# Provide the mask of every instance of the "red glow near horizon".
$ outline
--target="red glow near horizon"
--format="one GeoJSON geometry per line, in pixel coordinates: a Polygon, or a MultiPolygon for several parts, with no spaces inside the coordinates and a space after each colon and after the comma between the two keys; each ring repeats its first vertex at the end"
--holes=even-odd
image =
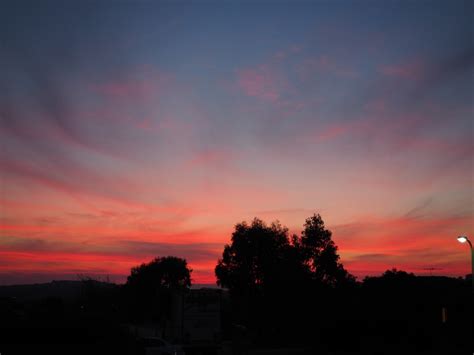
{"type": "MultiPolygon", "coordinates": [[[[207,238],[199,232],[192,232],[180,243],[155,243],[161,234],[146,238],[146,232],[137,240],[138,233],[134,231],[120,231],[114,226],[110,232],[105,228],[79,226],[78,228],[62,226],[1,225],[1,232],[17,232],[20,237],[3,239],[0,250],[1,259],[5,262],[0,266],[0,275],[14,272],[21,274],[36,273],[56,275],[69,275],[70,279],[85,274],[89,275],[110,276],[115,282],[123,282],[133,266],[149,261],[155,256],[178,255],[186,258],[193,270],[193,282],[200,284],[215,282],[213,270],[225,243],[229,243],[231,230],[219,232],[221,242],[201,245],[207,238]],[[93,240],[84,241],[81,237],[88,234],[96,236],[93,240]],[[122,235],[119,239],[112,237],[103,238],[111,234],[122,235]],[[61,239],[68,234],[72,235],[67,241],[61,239]]],[[[349,271],[361,279],[365,276],[378,274],[387,269],[395,267],[419,274],[428,274],[430,268],[436,267],[437,273],[448,275],[462,275],[468,272],[468,263],[466,253],[454,239],[445,236],[453,234],[459,225],[469,226],[469,218],[457,218],[428,220],[409,218],[389,220],[371,220],[350,225],[334,226],[333,237],[339,247],[340,258],[349,271]],[[404,229],[406,235],[401,234],[404,229]]],[[[164,238],[160,239],[179,241],[180,235],[164,238]]]]}

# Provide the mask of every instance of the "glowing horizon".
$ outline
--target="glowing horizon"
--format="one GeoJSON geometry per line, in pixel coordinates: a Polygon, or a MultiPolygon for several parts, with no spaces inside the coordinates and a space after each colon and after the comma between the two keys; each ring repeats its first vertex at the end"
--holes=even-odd
{"type": "Polygon", "coordinates": [[[472,3],[463,1],[419,3],[408,2],[286,3],[246,2],[206,3],[136,2],[84,4],[47,1],[31,5],[27,11],[11,3],[0,16],[5,30],[1,32],[0,129],[0,285],[74,278],[79,274],[104,277],[108,274],[113,281],[123,282],[131,267],[156,257],[172,255],[188,259],[194,283],[213,283],[213,270],[236,223],[258,217],[269,223],[277,220],[299,235],[306,217],[319,212],[332,233],[345,268],[358,277],[379,274],[392,267],[415,273],[462,276],[471,272],[468,251],[455,239],[460,235],[473,236],[473,88],[472,3]]]}

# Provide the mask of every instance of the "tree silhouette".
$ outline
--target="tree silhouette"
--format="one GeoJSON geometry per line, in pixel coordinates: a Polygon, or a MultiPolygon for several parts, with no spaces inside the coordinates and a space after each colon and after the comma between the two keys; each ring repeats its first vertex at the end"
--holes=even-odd
{"type": "Polygon", "coordinates": [[[127,285],[136,288],[144,288],[153,291],[164,288],[173,289],[178,289],[189,288],[191,285],[191,280],[190,276],[192,271],[187,266],[186,260],[176,257],[169,256],[161,258],[157,257],[148,263],[144,263],[131,269],[131,274],[127,279],[127,285]]]}
{"type": "Polygon", "coordinates": [[[191,285],[191,274],[192,270],[188,268],[186,260],[176,257],[169,256],[165,257],[157,257],[148,263],[144,263],[131,269],[131,273],[128,277],[125,287],[126,298],[128,302],[128,307],[133,318],[137,318],[141,320],[158,320],[165,324],[169,315],[168,312],[173,294],[188,289],[191,285]]]}
{"type": "MultiPolygon", "coordinates": [[[[219,260],[215,270],[218,284],[229,289],[232,301],[233,320],[237,324],[244,324],[251,332],[260,332],[263,328],[267,333],[275,323],[275,309],[284,302],[284,297],[291,278],[292,270],[296,269],[294,259],[292,258],[294,249],[289,241],[288,230],[279,223],[275,222],[268,226],[262,220],[255,218],[250,225],[245,222],[237,224],[231,238],[231,244],[224,247],[223,256],[219,260]]],[[[262,338],[263,334],[259,333],[256,337],[262,338]]]]}
{"type": "Polygon", "coordinates": [[[408,286],[415,284],[416,280],[416,276],[412,273],[408,273],[402,270],[399,270],[395,268],[387,270],[379,277],[369,276],[365,277],[363,281],[363,285],[367,288],[387,289],[392,293],[396,290],[403,292],[403,289],[408,286]]]}
{"type": "Polygon", "coordinates": [[[354,277],[347,272],[339,261],[340,257],[337,253],[337,247],[331,238],[332,232],[326,229],[320,214],[316,214],[306,219],[301,237],[294,235],[290,241],[287,228],[282,226],[278,221],[268,226],[260,219],[255,218],[249,226],[246,222],[237,224],[231,238],[231,244],[225,245],[222,257],[218,262],[215,271],[218,285],[234,290],[247,288],[263,290],[283,281],[306,280],[333,286],[340,282],[347,281],[353,281],[354,277]]]}
{"type": "Polygon", "coordinates": [[[218,264],[215,269],[218,285],[234,290],[251,289],[255,291],[262,291],[271,284],[277,282],[286,261],[290,247],[287,228],[282,227],[277,221],[268,226],[260,219],[255,218],[249,226],[246,222],[240,223],[235,226],[235,230],[232,235],[232,243],[229,245],[225,245],[222,259],[219,259],[218,264]]]}
{"type": "MultiPolygon", "coordinates": [[[[215,271],[218,285],[229,288],[233,304],[234,320],[238,323],[243,323],[253,332],[256,339],[262,339],[266,336],[275,339],[286,332],[295,330],[297,326],[302,326],[302,322],[296,323],[298,314],[316,310],[314,299],[322,285],[334,288],[346,282],[356,280],[343,267],[339,260],[336,246],[331,239],[331,232],[325,229],[323,219],[318,215],[314,215],[306,220],[301,237],[295,235],[289,240],[288,229],[277,222],[267,225],[256,217],[250,225],[245,222],[237,224],[231,238],[231,244],[225,245],[222,257],[218,262],[215,271]]],[[[318,303],[318,308],[322,305],[318,303]]]]}
{"type": "Polygon", "coordinates": [[[293,237],[293,245],[299,249],[303,261],[308,267],[314,280],[323,284],[333,286],[339,283],[350,282],[355,281],[355,278],[347,272],[339,261],[340,257],[337,253],[337,247],[331,237],[333,233],[325,228],[324,222],[319,214],[316,214],[306,219],[302,233],[300,238],[293,237]]]}

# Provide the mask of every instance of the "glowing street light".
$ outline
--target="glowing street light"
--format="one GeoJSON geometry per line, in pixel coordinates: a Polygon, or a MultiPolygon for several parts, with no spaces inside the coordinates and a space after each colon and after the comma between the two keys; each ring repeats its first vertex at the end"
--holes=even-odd
{"type": "Polygon", "coordinates": [[[469,239],[467,236],[460,236],[456,239],[461,243],[463,243],[463,244],[467,242],[469,244],[471,252],[471,271],[472,285],[472,289],[474,293],[474,253],[471,241],[469,239]]]}
{"type": "Polygon", "coordinates": [[[466,243],[464,242],[468,241],[470,245],[471,243],[467,237],[463,236],[460,236],[456,239],[461,243],[466,243]]]}

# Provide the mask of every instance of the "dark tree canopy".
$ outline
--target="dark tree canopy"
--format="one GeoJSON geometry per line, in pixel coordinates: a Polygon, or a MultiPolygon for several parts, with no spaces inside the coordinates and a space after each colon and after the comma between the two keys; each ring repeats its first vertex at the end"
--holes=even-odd
{"type": "Polygon", "coordinates": [[[287,228],[282,226],[279,222],[275,222],[268,226],[260,219],[255,218],[250,225],[245,222],[237,224],[231,238],[231,244],[225,246],[223,254],[215,269],[218,284],[232,290],[258,287],[263,288],[271,287],[279,282],[293,282],[304,279],[308,282],[317,282],[321,284],[334,286],[341,282],[354,279],[344,268],[340,262],[337,247],[331,238],[331,232],[325,228],[323,220],[319,214],[316,214],[306,220],[301,236],[293,236],[290,242],[287,228]]]}
{"type": "Polygon", "coordinates": [[[386,270],[381,276],[377,277],[372,276],[368,276],[364,278],[363,283],[365,287],[376,287],[381,288],[386,287],[391,289],[398,288],[403,288],[415,282],[416,277],[413,273],[409,273],[395,268],[391,268],[393,269],[386,270]]]}
{"type": "Polygon", "coordinates": [[[274,283],[283,276],[285,263],[288,261],[288,254],[291,247],[289,241],[287,228],[282,227],[277,221],[268,226],[260,219],[255,218],[250,225],[245,222],[237,224],[233,233],[230,245],[225,245],[222,259],[219,260],[215,270],[218,284],[229,289],[237,289],[262,288],[270,285],[274,283]]]}
{"type": "Polygon", "coordinates": [[[133,318],[138,318],[141,320],[148,319],[163,320],[169,317],[169,308],[173,293],[188,289],[191,285],[191,274],[192,270],[188,268],[186,260],[176,257],[169,256],[155,258],[151,262],[142,264],[131,269],[131,273],[128,277],[125,286],[126,297],[128,304],[127,308],[131,313],[133,318]]]}
{"type": "Polygon", "coordinates": [[[301,236],[293,235],[290,240],[287,228],[276,221],[269,225],[256,218],[249,224],[245,222],[237,224],[231,238],[231,244],[225,245],[222,257],[218,262],[215,271],[218,285],[229,289],[233,305],[233,319],[238,324],[244,324],[256,339],[274,339],[279,332],[286,333],[290,332],[302,334],[305,330],[302,323],[298,319],[298,314],[304,314],[310,311],[318,314],[320,319],[326,310],[328,302],[323,299],[341,285],[355,279],[344,270],[339,260],[336,246],[331,239],[331,232],[324,227],[324,223],[319,215],[314,215],[306,220],[301,236]],[[292,325],[287,327],[281,324],[292,325]],[[325,290],[329,292],[319,292],[325,290]]]}
{"type": "Polygon", "coordinates": [[[148,263],[144,263],[131,269],[131,274],[127,279],[127,284],[131,287],[144,288],[154,290],[162,288],[175,289],[189,288],[191,285],[191,274],[192,270],[188,268],[186,260],[176,257],[169,256],[165,257],[157,257],[148,263]]]}
{"type": "Polygon", "coordinates": [[[411,280],[416,276],[412,273],[409,273],[405,271],[396,269],[397,268],[393,268],[388,270],[387,270],[383,273],[381,277],[382,279],[393,280],[411,280]]]}
{"type": "Polygon", "coordinates": [[[319,214],[314,214],[313,216],[306,219],[303,230],[299,239],[294,238],[294,243],[300,250],[305,263],[307,264],[311,271],[312,276],[315,280],[328,285],[335,285],[342,282],[349,281],[354,281],[354,278],[347,272],[339,261],[340,257],[337,253],[337,247],[332,239],[332,232],[325,228],[324,222],[319,214]]]}

